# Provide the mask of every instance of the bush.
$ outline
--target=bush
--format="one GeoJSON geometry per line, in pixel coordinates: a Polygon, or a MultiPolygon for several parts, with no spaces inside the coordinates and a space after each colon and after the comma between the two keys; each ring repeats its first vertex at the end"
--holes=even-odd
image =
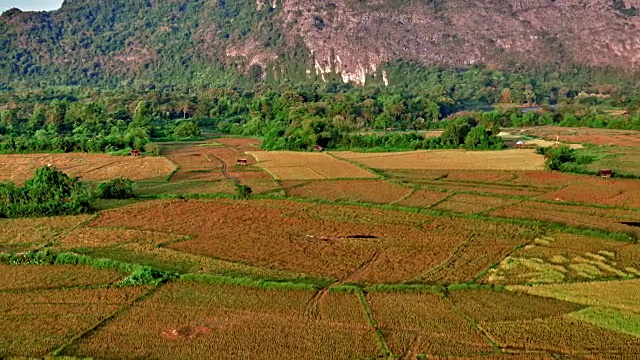
{"type": "Polygon", "coordinates": [[[10,218],[23,217],[72,215],[90,212],[89,203],[91,196],[84,185],[75,178],[70,177],[52,166],[44,166],[36,170],[33,178],[25,182],[24,186],[19,187],[11,183],[0,183],[0,217],[10,218]]]}
{"type": "Polygon", "coordinates": [[[251,188],[249,186],[241,184],[236,183],[235,188],[236,193],[236,197],[240,199],[246,199],[250,197],[253,192],[251,188]]]}
{"type": "Polygon", "coordinates": [[[183,122],[176,127],[173,132],[175,137],[182,138],[197,137],[201,135],[201,132],[198,126],[194,123],[189,121],[190,122],[183,122]]]}
{"type": "Polygon", "coordinates": [[[116,178],[99,184],[96,190],[96,197],[103,199],[126,199],[135,197],[134,193],[135,183],[127,178],[116,178]]]}
{"type": "Polygon", "coordinates": [[[566,146],[562,146],[558,147],[552,147],[546,148],[542,151],[546,159],[546,167],[550,170],[561,170],[563,164],[572,163],[576,161],[575,150],[570,148],[566,146]]]}

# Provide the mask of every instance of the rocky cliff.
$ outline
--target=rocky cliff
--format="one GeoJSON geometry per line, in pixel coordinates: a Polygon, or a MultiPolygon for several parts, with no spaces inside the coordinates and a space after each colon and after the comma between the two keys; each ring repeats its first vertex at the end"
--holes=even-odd
{"type": "Polygon", "coordinates": [[[386,64],[398,60],[409,60],[425,65],[464,67],[479,64],[496,67],[555,65],[559,67],[576,64],[593,67],[607,67],[636,72],[640,64],[640,0],[303,0],[67,0],[59,11],[48,13],[28,13],[12,10],[5,12],[0,19],[0,53],[8,55],[0,57],[0,80],[8,82],[24,79],[42,78],[65,83],[100,81],[109,78],[124,81],[139,79],[158,82],[213,81],[229,76],[228,69],[234,69],[257,80],[293,77],[310,80],[335,78],[361,85],[374,78],[386,83],[389,76],[385,70],[386,64]]]}

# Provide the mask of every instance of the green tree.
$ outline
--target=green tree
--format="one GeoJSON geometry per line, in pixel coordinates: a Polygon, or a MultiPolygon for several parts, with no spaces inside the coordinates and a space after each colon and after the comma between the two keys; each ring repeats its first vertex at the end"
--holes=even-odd
{"type": "Polygon", "coordinates": [[[197,137],[201,135],[201,131],[199,127],[195,123],[190,121],[180,123],[173,131],[174,136],[180,138],[197,137]]]}

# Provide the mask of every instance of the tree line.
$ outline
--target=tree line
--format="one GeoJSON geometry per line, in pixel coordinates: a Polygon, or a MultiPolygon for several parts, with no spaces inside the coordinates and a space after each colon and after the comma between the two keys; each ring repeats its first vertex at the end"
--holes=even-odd
{"type": "MultiPolygon", "coordinates": [[[[320,84],[287,85],[250,90],[219,88],[184,93],[167,91],[121,92],[79,88],[49,88],[41,90],[0,92],[0,152],[9,153],[45,151],[50,152],[115,152],[133,149],[142,150],[151,141],[199,139],[201,132],[263,137],[267,149],[307,149],[317,145],[333,148],[439,148],[451,146],[452,142],[418,139],[415,134],[366,135],[372,132],[410,132],[434,129],[445,129],[461,115],[472,119],[471,127],[483,125],[487,134],[495,127],[513,127],[546,125],[575,126],[640,130],[640,115],[634,109],[624,116],[615,116],[608,112],[618,100],[599,98],[598,103],[585,101],[593,97],[577,96],[552,105],[543,105],[533,102],[534,107],[524,111],[517,105],[472,106],[469,99],[454,91],[444,95],[432,89],[396,89],[380,87],[354,88],[347,84],[320,84]]],[[[493,147],[489,134],[483,146],[493,147]]],[[[483,131],[475,130],[476,135],[483,131]]]]}

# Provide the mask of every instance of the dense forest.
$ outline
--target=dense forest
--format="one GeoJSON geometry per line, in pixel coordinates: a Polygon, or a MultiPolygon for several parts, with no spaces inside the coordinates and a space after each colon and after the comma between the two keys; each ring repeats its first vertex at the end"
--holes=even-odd
{"type": "Polygon", "coordinates": [[[433,83],[424,80],[425,87],[393,86],[374,86],[356,87],[340,83],[305,83],[297,85],[255,86],[244,88],[213,88],[180,92],[158,90],[136,91],[118,91],[76,87],[53,87],[40,90],[0,91],[0,152],[60,151],[115,152],[132,149],[143,150],[148,142],[200,138],[201,132],[263,137],[265,148],[307,150],[316,145],[335,149],[356,148],[400,149],[441,148],[465,145],[466,127],[457,141],[426,139],[410,132],[422,130],[452,128],[458,124],[467,124],[469,131],[478,126],[484,128],[487,136],[479,147],[500,148],[490,137],[498,128],[542,125],[581,126],[626,129],[640,129],[640,119],[634,94],[613,86],[593,86],[576,84],[552,87],[553,82],[537,83],[533,79],[524,80],[516,87],[516,81],[509,82],[513,88],[497,84],[487,85],[492,79],[482,70],[462,72],[443,70],[433,74],[433,83]],[[612,113],[613,108],[625,108],[629,110],[612,113]],[[394,133],[380,136],[379,132],[394,133]]]}

